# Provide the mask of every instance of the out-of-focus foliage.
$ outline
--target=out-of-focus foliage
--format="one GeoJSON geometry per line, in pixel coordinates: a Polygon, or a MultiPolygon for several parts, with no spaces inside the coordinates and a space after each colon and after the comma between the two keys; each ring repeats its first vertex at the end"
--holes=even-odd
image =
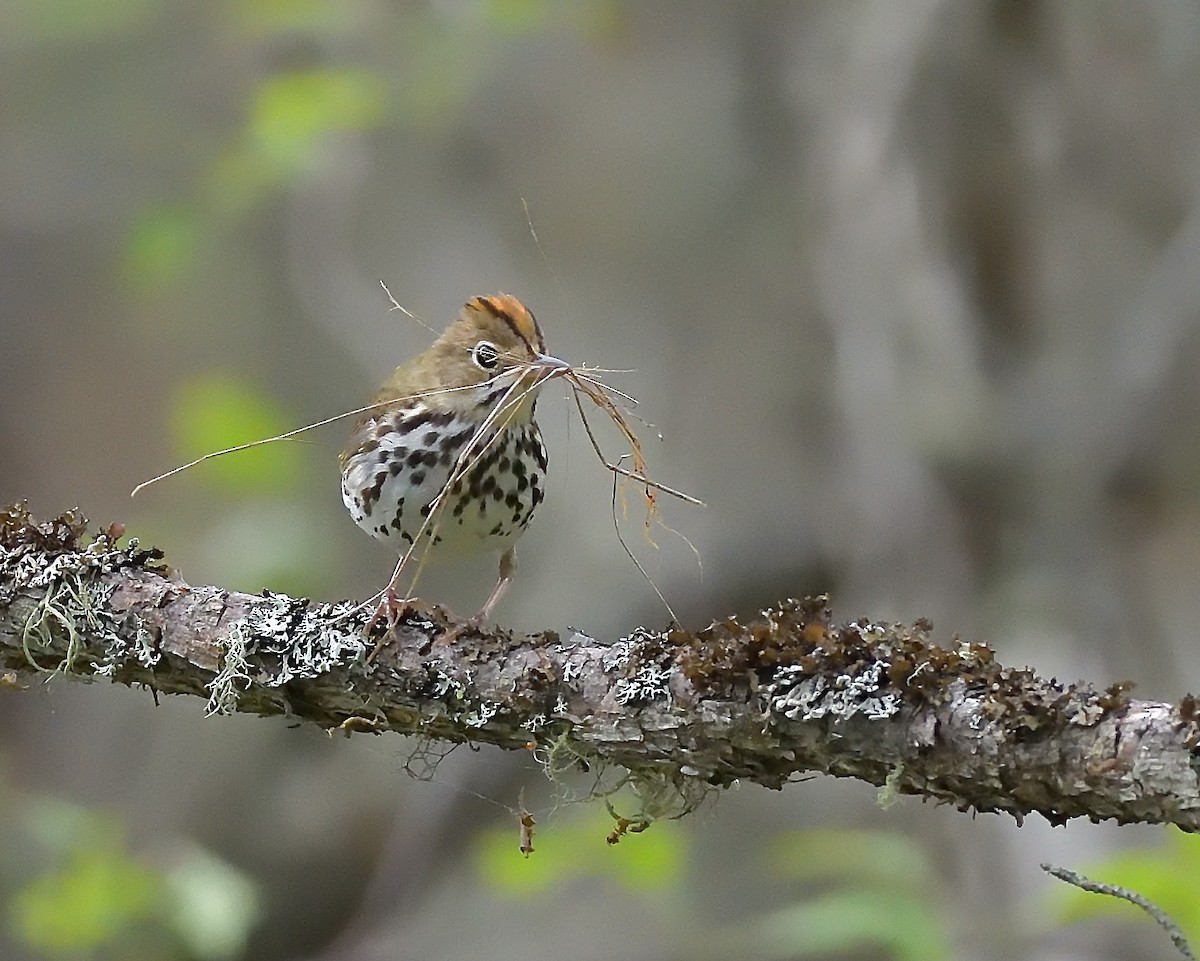
{"type": "Polygon", "coordinates": [[[260,914],[256,887],[248,877],[209,853],[191,846],[172,856],[169,869],[152,865],[145,856],[133,853],[119,819],[65,801],[44,797],[31,800],[23,818],[26,831],[47,853],[47,868],[26,880],[9,898],[8,914],[12,932],[24,945],[48,958],[130,957],[139,954],[137,946],[149,938],[159,945],[156,956],[215,961],[238,956],[260,914]],[[171,942],[179,947],[168,955],[161,952],[171,942]],[[156,929],[167,933],[167,939],[154,935],[156,929]]]}
{"type": "MultiPolygon", "coordinates": [[[[937,907],[940,902],[935,874],[920,846],[898,835],[864,831],[816,830],[787,832],[775,839],[766,855],[761,899],[777,900],[781,890],[797,895],[797,901],[730,925],[717,916],[699,919],[687,936],[689,956],[767,958],[816,957],[872,949],[895,961],[937,961],[951,956],[949,933],[937,907]]],[[[685,882],[687,850],[676,825],[658,821],[641,833],[624,837],[617,846],[606,843],[613,821],[587,811],[538,829],[531,857],[520,857],[516,815],[511,830],[488,830],[476,838],[476,859],[481,878],[498,893],[508,897],[525,898],[553,890],[568,890],[588,879],[605,878],[633,891],[678,897],[685,882]]]]}
{"type": "Polygon", "coordinates": [[[199,251],[200,223],[197,212],[190,206],[168,203],[149,208],[133,219],[126,240],[121,271],[126,285],[132,292],[153,292],[165,288],[181,279],[199,251]]]}
{"type": "Polygon", "coordinates": [[[303,173],[314,158],[320,139],[332,133],[361,130],[379,123],[383,114],[383,91],[380,77],[368,71],[324,69],[286,72],[266,78],[257,89],[249,112],[246,148],[255,167],[262,166],[266,175],[289,176],[303,173]]]}
{"type": "Polygon", "coordinates": [[[34,800],[28,812],[29,827],[52,854],[51,867],[30,879],[12,898],[9,907],[14,932],[25,942],[49,955],[88,953],[130,937],[136,929],[153,921],[164,909],[160,875],[131,856],[120,824],[116,820],[64,802],[41,799],[34,800]]]}
{"type": "Polygon", "coordinates": [[[812,896],[754,919],[743,934],[756,958],[817,957],[875,947],[895,961],[937,961],[951,956],[949,933],[937,907],[941,902],[934,872],[923,849],[901,835],[849,830],[815,830],[787,832],[773,843],[768,857],[773,877],[783,882],[803,882],[814,887],[812,896]]]}
{"type": "Polygon", "coordinates": [[[938,961],[952,956],[948,933],[938,921],[927,893],[905,893],[902,878],[895,878],[886,890],[858,886],[854,878],[846,877],[847,887],[834,893],[822,894],[759,919],[745,939],[753,945],[754,956],[766,959],[805,957],[821,957],[870,949],[879,949],[881,957],[902,961],[938,961]]]}
{"type": "MultiPolygon", "coordinates": [[[[279,435],[298,425],[287,423],[281,409],[252,384],[223,374],[200,375],[180,384],[173,402],[172,425],[178,455],[183,462],[223,449],[279,435]]],[[[262,445],[234,454],[214,458],[191,469],[203,482],[232,493],[285,493],[297,490],[302,474],[301,440],[290,439],[262,445]]]]}
{"type": "Polygon", "coordinates": [[[532,854],[527,858],[519,855],[520,840],[516,814],[510,831],[495,829],[482,832],[476,840],[476,859],[481,878],[497,892],[509,897],[523,897],[586,878],[604,878],[632,891],[665,892],[681,884],[686,858],[685,840],[677,825],[667,822],[656,822],[648,830],[610,845],[607,840],[614,824],[597,802],[570,815],[536,828],[532,854]]]}
{"type": "Polygon", "coordinates": [[[173,865],[165,873],[173,910],[167,918],[168,923],[194,957],[203,961],[220,961],[237,956],[244,950],[249,934],[263,914],[257,884],[243,872],[209,852],[192,844],[175,856],[173,865]]]}

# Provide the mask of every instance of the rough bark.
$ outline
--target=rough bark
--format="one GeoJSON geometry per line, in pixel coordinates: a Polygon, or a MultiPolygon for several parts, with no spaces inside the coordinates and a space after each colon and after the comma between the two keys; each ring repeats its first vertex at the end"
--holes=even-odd
{"type": "Polygon", "coordinates": [[[741,780],[778,788],[808,771],[859,778],[897,793],[922,795],[967,810],[1041,814],[1056,824],[1073,817],[1173,823],[1188,831],[1200,828],[1200,728],[1191,696],[1177,705],[1131,700],[1124,684],[1099,691],[1086,684],[1066,685],[998,664],[987,646],[965,642],[946,649],[930,644],[927,621],[907,626],[866,622],[834,623],[825,598],[784,602],[748,623],[726,618],[701,631],[641,629],[608,643],[577,633],[565,639],[550,631],[526,636],[469,629],[436,607],[406,609],[387,638],[362,633],[368,614],[351,603],[321,604],[270,593],[258,596],[184,584],[133,539],[118,548],[116,529],[88,536],[83,519],[71,514],[39,525],[19,505],[0,512],[0,663],[8,687],[19,687],[22,673],[54,671],[206,698],[208,713],[283,714],[347,733],[400,731],[448,744],[470,742],[536,752],[551,776],[572,767],[615,770],[641,793],[645,818],[679,815],[710,790],[741,780]]]}

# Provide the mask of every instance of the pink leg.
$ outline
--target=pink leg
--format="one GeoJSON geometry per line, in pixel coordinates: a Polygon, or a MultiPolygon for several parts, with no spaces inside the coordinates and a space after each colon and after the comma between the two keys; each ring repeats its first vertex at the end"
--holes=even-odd
{"type": "Polygon", "coordinates": [[[501,555],[498,580],[482,609],[459,627],[453,628],[438,638],[437,644],[451,644],[463,631],[481,629],[489,620],[494,610],[507,591],[515,576],[516,568],[515,548],[510,548],[501,555]]]}
{"type": "Polygon", "coordinates": [[[367,659],[368,664],[372,663],[379,652],[392,638],[401,615],[410,608],[408,599],[400,600],[393,586],[389,585],[385,590],[384,595],[374,613],[367,623],[364,628],[364,634],[369,637],[382,616],[386,618],[387,630],[375,645],[367,659]]]}
{"type": "Polygon", "coordinates": [[[516,561],[515,548],[510,548],[500,556],[498,580],[482,609],[471,619],[471,625],[477,628],[482,626],[489,621],[494,610],[511,585],[515,577],[516,569],[516,561]]]}

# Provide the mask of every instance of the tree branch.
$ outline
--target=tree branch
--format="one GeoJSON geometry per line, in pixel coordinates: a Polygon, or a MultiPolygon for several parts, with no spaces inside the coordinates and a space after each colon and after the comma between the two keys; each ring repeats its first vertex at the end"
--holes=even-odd
{"type": "Polygon", "coordinates": [[[207,698],[209,714],[236,711],[301,718],[331,730],[415,733],[436,742],[491,743],[510,750],[535,750],[551,777],[571,767],[614,770],[640,792],[646,818],[684,814],[708,791],[742,779],[777,789],[806,771],[860,778],[894,793],[922,795],[967,810],[1041,814],[1054,824],[1073,817],[1173,823],[1190,832],[1200,827],[1197,703],[1188,695],[1178,706],[1128,699],[1126,684],[1098,691],[1085,684],[1067,686],[998,664],[985,645],[962,643],[948,650],[929,643],[930,624],[834,623],[824,598],[784,602],[749,624],[726,618],[699,632],[643,629],[607,644],[577,632],[565,639],[550,631],[522,637],[472,630],[437,607],[408,609],[372,659],[377,639],[363,636],[366,615],[351,602],[329,605],[266,592],[262,597],[185,584],[158,563],[161,553],[117,544],[119,529],[87,536],[83,518],[69,514],[39,526],[20,504],[0,512],[0,666],[10,687],[19,675],[49,670],[207,698]]]}

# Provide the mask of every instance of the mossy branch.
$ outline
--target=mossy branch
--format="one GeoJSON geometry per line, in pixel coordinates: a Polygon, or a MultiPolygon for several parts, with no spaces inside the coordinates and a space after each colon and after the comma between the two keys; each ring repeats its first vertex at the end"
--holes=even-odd
{"type": "Polygon", "coordinates": [[[564,639],[551,631],[525,636],[473,631],[435,607],[406,611],[375,658],[367,658],[377,641],[362,634],[366,615],[349,602],[330,605],[268,593],[261,597],[182,583],[134,540],[118,548],[116,529],[88,536],[82,519],[72,514],[39,525],[19,505],[0,512],[0,664],[9,687],[20,687],[18,675],[50,671],[202,697],[211,715],[235,711],[294,717],[348,733],[394,731],[449,743],[491,743],[508,750],[537,750],[551,773],[569,766],[615,766],[641,791],[647,818],[683,813],[709,790],[745,780],[777,789],[809,771],[862,779],[894,793],[918,795],[968,810],[1041,814],[1055,824],[1074,817],[1175,824],[1188,831],[1200,828],[1200,729],[1192,697],[1177,705],[1130,700],[1125,684],[1098,691],[1086,685],[1065,685],[998,664],[986,645],[960,643],[948,650],[929,643],[930,624],[834,623],[824,598],[784,602],[750,623],[724,619],[701,631],[641,629],[609,644],[578,633],[564,639]]]}

